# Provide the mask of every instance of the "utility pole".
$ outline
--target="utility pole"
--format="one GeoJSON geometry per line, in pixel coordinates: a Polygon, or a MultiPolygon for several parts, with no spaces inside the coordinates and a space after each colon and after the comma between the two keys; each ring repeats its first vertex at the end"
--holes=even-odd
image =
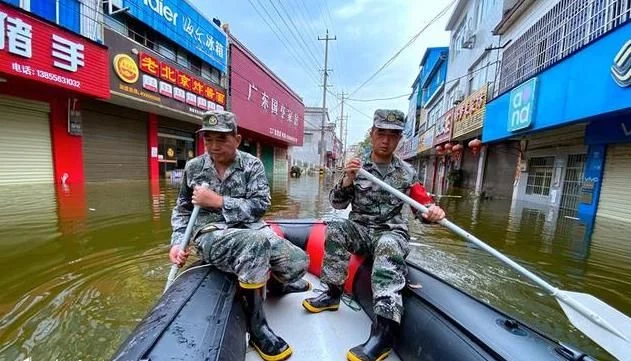
{"type": "Polygon", "coordinates": [[[322,117],[321,131],[320,150],[320,163],[323,170],[326,165],[325,137],[326,117],[326,96],[327,90],[328,68],[328,44],[330,40],[336,40],[336,37],[329,37],[328,28],[326,31],[326,35],[324,38],[318,37],[319,41],[325,40],[325,50],[324,67],[323,94],[322,117]]]}
{"type": "MultiPolygon", "coordinates": [[[[346,146],[344,136],[345,125],[344,122],[344,96],[345,96],[344,92],[342,92],[341,97],[341,104],[340,125],[340,134],[339,138],[342,144],[342,149],[340,150],[343,155],[344,153],[343,149],[344,150],[346,146]]],[[[342,168],[344,165],[345,160],[343,156],[342,157],[342,168]]]]}
{"type": "Polygon", "coordinates": [[[344,127],[344,131],[343,150],[343,161],[346,162],[347,145],[348,125],[348,119],[350,116],[351,115],[347,115],[343,121],[347,122],[346,123],[344,127]]]}

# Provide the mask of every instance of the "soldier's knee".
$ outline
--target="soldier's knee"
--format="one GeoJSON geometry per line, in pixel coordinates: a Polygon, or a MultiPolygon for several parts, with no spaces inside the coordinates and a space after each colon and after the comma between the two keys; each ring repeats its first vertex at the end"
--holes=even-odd
{"type": "Polygon", "coordinates": [[[403,246],[402,241],[395,237],[383,236],[377,242],[375,249],[375,256],[396,256],[405,257],[406,251],[403,246]]]}
{"type": "Polygon", "coordinates": [[[327,225],[325,234],[325,238],[326,242],[338,242],[344,239],[344,237],[347,232],[347,224],[348,220],[331,220],[327,225]]]}

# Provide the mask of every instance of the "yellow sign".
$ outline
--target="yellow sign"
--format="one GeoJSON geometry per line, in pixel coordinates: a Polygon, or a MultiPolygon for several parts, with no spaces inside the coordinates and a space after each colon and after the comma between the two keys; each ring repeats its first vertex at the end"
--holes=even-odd
{"type": "Polygon", "coordinates": [[[488,86],[485,86],[475,92],[468,97],[454,109],[452,121],[453,123],[453,133],[452,138],[456,138],[481,128],[484,117],[487,98],[487,92],[488,86]]]}
{"type": "Polygon", "coordinates": [[[167,156],[170,158],[174,157],[175,153],[173,149],[172,148],[168,148],[167,151],[167,156]]]}
{"type": "Polygon", "coordinates": [[[136,63],[131,57],[126,54],[119,54],[114,57],[113,62],[113,66],[114,70],[120,79],[125,82],[131,84],[135,83],[139,77],[139,71],[138,67],[136,63]]]}

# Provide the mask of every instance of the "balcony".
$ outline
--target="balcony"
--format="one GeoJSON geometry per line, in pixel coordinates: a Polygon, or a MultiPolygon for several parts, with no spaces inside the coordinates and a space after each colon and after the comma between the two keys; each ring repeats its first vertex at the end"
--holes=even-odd
{"type": "Polygon", "coordinates": [[[522,35],[513,42],[503,53],[499,86],[499,94],[503,93],[536,74],[567,57],[595,40],[604,34],[627,22],[631,17],[631,1],[627,0],[561,0],[547,13],[522,35]]]}

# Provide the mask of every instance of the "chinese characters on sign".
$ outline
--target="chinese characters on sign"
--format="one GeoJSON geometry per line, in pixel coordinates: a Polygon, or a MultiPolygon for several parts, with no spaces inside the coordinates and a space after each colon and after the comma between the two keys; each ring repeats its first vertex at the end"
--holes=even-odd
{"type": "Polygon", "coordinates": [[[107,50],[65,30],[44,22],[29,15],[0,3],[0,71],[24,78],[45,82],[50,84],[103,98],[109,98],[109,85],[107,81],[107,50]]]}
{"type": "MultiPolygon", "coordinates": [[[[261,91],[260,106],[264,112],[268,112],[273,115],[278,116],[279,102],[277,99],[273,98],[270,99],[269,95],[265,91],[261,91]]],[[[282,120],[286,120],[287,123],[294,126],[298,126],[300,120],[298,114],[288,109],[284,104],[280,104],[280,117],[282,120]]],[[[255,93],[258,89],[255,84],[250,83],[248,93],[248,101],[253,101],[255,98],[255,93]]],[[[271,129],[270,127],[270,134],[272,134],[271,129]]],[[[287,139],[286,137],[282,137],[283,139],[287,139]]]]}
{"type": "Polygon", "coordinates": [[[487,87],[486,85],[472,94],[457,106],[454,108],[453,121],[453,137],[455,138],[469,133],[482,127],[486,104],[487,96],[487,87]]]}
{"type": "Polygon", "coordinates": [[[435,134],[434,140],[433,144],[436,145],[450,140],[452,132],[452,125],[454,108],[448,111],[439,118],[436,123],[435,134]]]}

